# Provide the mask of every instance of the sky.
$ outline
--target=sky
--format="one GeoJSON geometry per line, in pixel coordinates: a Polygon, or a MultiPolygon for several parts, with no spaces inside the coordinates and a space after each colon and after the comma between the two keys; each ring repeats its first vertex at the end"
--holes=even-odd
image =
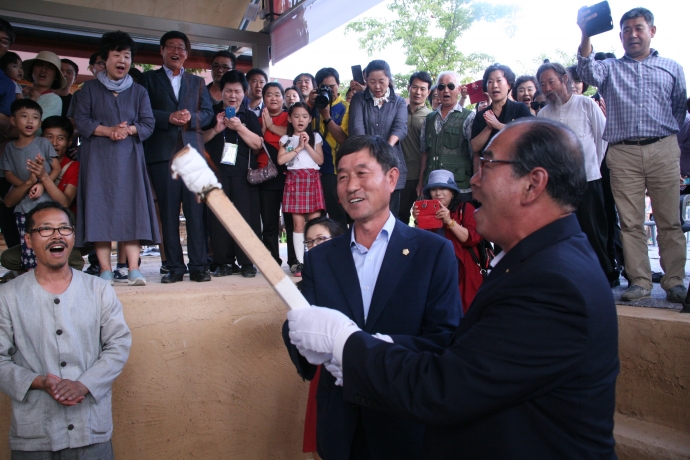
{"type": "MultiPolygon", "coordinates": [[[[562,2],[551,0],[523,0],[516,3],[522,6],[513,19],[516,29],[512,38],[506,32],[507,23],[503,20],[495,23],[477,22],[457,40],[462,53],[482,52],[493,56],[495,61],[510,66],[517,75],[528,73],[535,74],[538,67],[535,59],[542,54],[550,56],[552,61],[558,62],[557,50],[575,55],[582,34],[576,23],[579,8],[586,5],[576,2],[562,2]]],[[[343,80],[349,80],[351,76],[351,66],[359,64],[363,67],[372,59],[384,59],[390,64],[393,73],[404,73],[415,70],[405,66],[405,56],[399,44],[371,56],[359,48],[358,35],[353,33],[345,34],[345,24],[271,67],[271,77],[290,79],[302,72],[316,73],[321,67],[335,67],[343,80]]],[[[595,51],[613,52],[619,57],[624,54],[618,33],[620,17],[627,11],[641,5],[650,9],[654,15],[658,33],[652,40],[652,47],[658,50],[661,55],[679,62],[684,68],[686,73],[690,72],[690,55],[687,36],[683,32],[690,14],[690,0],[662,0],[657,3],[645,5],[637,0],[609,0],[614,23],[614,29],[591,38],[595,51]]],[[[385,0],[354,20],[368,17],[385,18],[392,14],[386,7],[391,0],[385,0]]],[[[511,4],[510,0],[501,1],[487,0],[491,3],[511,4]]],[[[481,74],[473,76],[480,80],[481,74]]]]}

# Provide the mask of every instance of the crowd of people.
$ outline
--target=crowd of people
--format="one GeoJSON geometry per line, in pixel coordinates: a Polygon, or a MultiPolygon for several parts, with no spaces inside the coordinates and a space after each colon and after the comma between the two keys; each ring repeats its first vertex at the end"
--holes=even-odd
{"type": "MultiPolygon", "coordinates": [[[[259,68],[240,73],[234,54],[220,50],[211,60],[212,83],[184,70],[192,44],[184,33],[172,30],[160,38],[161,68],[141,73],[132,67],[138,46],[126,32],[106,32],[88,64],[95,78],[70,95],[78,70],[76,63],[45,50],[25,62],[9,49],[16,39],[11,25],[0,18],[0,132],[3,137],[0,226],[9,248],[0,258],[9,271],[3,282],[28,272],[21,282],[31,289],[52,269],[66,283],[67,272],[50,261],[67,261],[80,271],[89,252],[90,272],[112,285],[118,280],[138,287],[147,283],[139,269],[141,246],[161,244],[161,283],[181,282],[187,272],[191,281],[202,282],[229,275],[256,276],[256,267],[213,214],[169,170],[169,159],[186,144],[207,153],[222,188],[279,265],[282,215],[288,243],[287,264],[295,277],[304,277],[303,291],[310,302],[343,312],[338,316],[320,311],[324,324],[338,323],[355,335],[360,329],[385,342],[406,342],[401,336],[442,336],[455,330],[461,318],[490,303],[485,294],[476,308],[475,299],[492,267],[518,263],[513,247],[544,244],[530,235],[537,230],[568,249],[582,268],[595,259],[599,267],[593,279],[597,287],[619,285],[621,270],[630,283],[621,298],[633,302],[650,296],[652,281],[644,228],[645,195],[650,196],[664,274],[660,280],[668,301],[688,305],[684,283],[686,252],[678,201],[690,171],[690,106],[682,67],[650,47],[656,28],[651,11],[636,7],[620,19],[623,58],[595,52],[585,31],[588,11],[582,10],[577,22],[583,32],[575,67],[546,61],[533,74],[517,77],[507,65],[491,64],[482,75],[482,97],[470,109],[467,86],[452,68],[433,77],[421,68],[409,77],[406,99],[398,93],[387,61],[372,60],[363,71],[363,85],[354,80],[341,96],[340,74],[332,67],[298,75],[287,89],[259,68]],[[180,240],[180,208],[186,221],[188,264],[180,240]],[[432,208],[428,230],[410,230],[432,208]],[[118,262],[112,267],[111,242],[118,242],[118,262]],[[343,250],[352,266],[338,264],[343,250]],[[592,98],[583,94],[591,86],[598,90],[592,98]],[[502,173],[503,182],[484,180],[502,173]],[[345,297],[333,286],[347,286],[345,297]],[[501,221],[517,224],[504,230],[501,221]],[[513,152],[515,142],[525,149],[513,152]]],[[[283,333],[300,375],[311,380],[325,362],[318,393],[330,399],[309,422],[307,449],[335,459],[345,451],[353,458],[417,458],[421,455],[422,423],[434,417],[405,407],[417,418],[414,423],[374,411],[353,411],[342,390],[344,363],[365,383],[364,373],[346,359],[345,340],[324,345],[309,336],[319,325],[295,314],[283,333]]],[[[120,359],[128,353],[129,335],[117,301],[106,302],[121,343],[120,359]]],[[[50,374],[31,383],[60,402],[61,381],[50,374]]],[[[89,390],[74,384],[66,405],[81,402],[89,390]]],[[[548,279],[559,268],[553,258],[537,269],[548,279]]],[[[384,380],[362,384],[375,399],[384,380]]],[[[438,451],[454,443],[439,433],[438,451]]],[[[605,362],[607,385],[618,372],[605,362]]],[[[89,293],[102,288],[79,278],[89,293]]],[[[117,364],[106,381],[109,385],[123,366],[117,364]]],[[[588,440],[611,449],[609,438],[588,440]]],[[[407,405],[393,394],[388,405],[407,405]]],[[[363,353],[369,339],[357,334],[363,353]]],[[[469,323],[482,323],[475,314],[469,323]]]]}

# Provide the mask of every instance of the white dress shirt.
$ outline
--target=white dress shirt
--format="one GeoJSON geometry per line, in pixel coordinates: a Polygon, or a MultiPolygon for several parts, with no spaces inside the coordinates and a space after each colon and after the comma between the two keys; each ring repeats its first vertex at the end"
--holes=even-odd
{"type": "Polygon", "coordinates": [[[570,99],[565,104],[559,105],[550,102],[539,112],[538,116],[561,122],[573,130],[578,137],[583,147],[587,181],[601,179],[600,167],[607,149],[608,143],[602,138],[606,124],[606,120],[599,106],[589,97],[577,95],[571,95],[570,99]]]}
{"type": "Polygon", "coordinates": [[[179,74],[176,76],[173,75],[173,71],[164,66],[163,65],[164,70],[170,81],[176,98],[179,102],[179,95],[183,73],[185,72],[184,68],[181,68],[179,74]]]}

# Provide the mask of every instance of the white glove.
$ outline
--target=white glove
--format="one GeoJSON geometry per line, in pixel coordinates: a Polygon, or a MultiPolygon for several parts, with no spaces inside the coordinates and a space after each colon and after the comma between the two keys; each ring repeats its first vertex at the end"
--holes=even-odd
{"type": "Polygon", "coordinates": [[[335,385],[339,386],[343,386],[343,371],[334,358],[331,359],[331,360],[324,363],[324,366],[328,372],[332,374],[336,379],[335,385]]]}
{"type": "Polygon", "coordinates": [[[328,362],[332,359],[332,354],[328,354],[315,352],[311,350],[306,349],[302,347],[297,347],[299,352],[310,364],[315,365],[319,365],[328,362]]]}
{"type": "MultiPolygon", "coordinates": [[[[352,320],[339,311],[328,308],[312,306],[313,307],[294,310],[290,310],[287,314],[289,329],[289,336],[292,344],[299,348],[313,351],[318,353],[333,354],[334,344],[340,333],[349,335],[360,330],[352,320]]],[[[344,342],[346,336],[339,339],[344,342]]]]}

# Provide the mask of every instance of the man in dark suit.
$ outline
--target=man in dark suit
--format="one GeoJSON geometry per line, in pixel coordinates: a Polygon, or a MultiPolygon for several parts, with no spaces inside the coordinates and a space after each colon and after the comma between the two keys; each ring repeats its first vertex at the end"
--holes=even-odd
{"type": "MultiPolygon", "coordinates": [[[[311,304],[324,305],[344,315],[369,333],[412,336],[446,334],[450,337],[457,326],[461,315],[459,292],[457,288],[457,263],[449,241],[432,233],[412,228],[395,219],[389,208],[390,197],[399,178],[393,149],[380,137],[363,136],[345,141],[338,153],[338,195],[346,211],[355,221],[350,231],[309,251],[303,274],[302,293],[311,304]]],[[[361,407],[343,399],[342,387],[336,385],[334,375],[321,371],[317,396],[317,440],[318,452],[324,460],[417,459],[422,456],[424,429],[422,425],[376,409],[361,407]]],[[[293,360],[304,377],[311,378],[316,369],[298,356],[296,348],[289,346],[293,360]]],[[[320,363],[327,357],[318,357],[311,362],[320,363]]]]}
{"type": "Polygon", "coordinates": [[[180,32],[172,31],[163,35],[160,41],[161,54],[163,58],[163,67],[154,71],[145,72],[139,82],[148,91],[156,123],[154,133],[144,144],[147,165],[159,205],[164,247],[169,273],[162,277],[162,283],[174,283],[183,279],[185,267],[179,232],[179,215],[181,203],[186,222],[190,280],[199,282],[212,280],[207,268],[207,247],[202,204],[197,203],[195,195],[189,191],[181,180],[173,180],[169,168],[169,159],[185,145],[189,144],[199,151],[203,151],[201,128],[209,124],[213,116],[212,104],[202,78],[186,73],[182,67],[191,48],[188,37],[180,32]]]}
{"type": "Polygon", "coordinates": [[[331,309],[313,307],[288,313],[291,341],[307,354],[332,353],[334,364],[342,364],[343,398],[363,406],[387,409],[427,425],[424,459],[550,459],[615,458],[613,431],[615,383],[619,368],[617,348],[617,316],[610,287],[594,253],[573,214],[586,183],[582,149],[574,133],[562,124],[544,119],[531,119],[512,123],[492,140],[480,161],[480,168],[471,181],[474,196],[483,204],[476,213],[477,231],[504,248],[449,345],[429,338],[412,338],[406,342],[386,343],[360,330],[350,319],[331,309]]]}

